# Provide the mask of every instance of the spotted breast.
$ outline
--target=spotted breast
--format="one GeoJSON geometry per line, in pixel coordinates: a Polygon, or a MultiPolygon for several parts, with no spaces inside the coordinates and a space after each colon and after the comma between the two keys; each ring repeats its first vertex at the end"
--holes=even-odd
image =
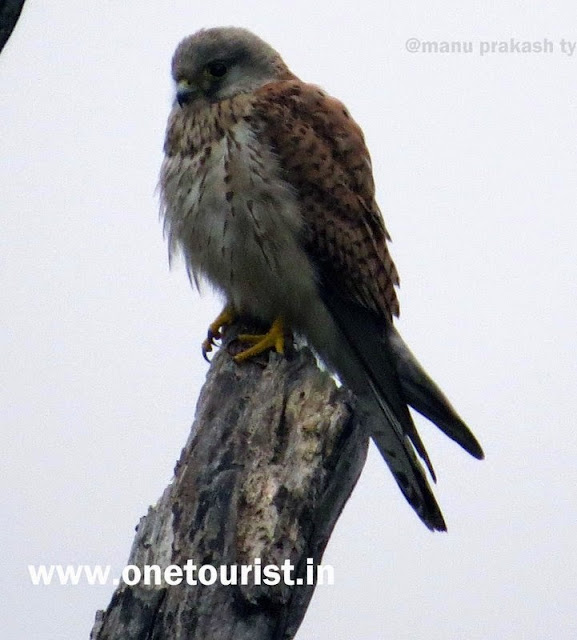
{"type": "Polygon", "coordinates": [[[200,279],[205,279],[222,292],[239,313],[245,313],[269,322],[280,312],[289,318],[300,315],[310,298],[316,295],[315,277],[311,265],[299,243],[302,221],[295,193],[280,176],[279,164],[273,151],[258,140],[251,100],[244,95],[216,103],[173,109],[168,124],[160,183],[162,212],[171,255],[181,252],[184,256],[190,277],[198,284],[200,279]]]}

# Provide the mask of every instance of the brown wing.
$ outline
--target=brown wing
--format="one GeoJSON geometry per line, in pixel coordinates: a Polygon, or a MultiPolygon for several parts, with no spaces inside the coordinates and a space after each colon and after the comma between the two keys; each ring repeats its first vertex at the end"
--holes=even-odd
{"type": "Polygon", "coordinates": [[[297,79],[266,85],[257,92],[254,108],[266,136],[277,153],[287,181],[294,186],[300,200],[305,224],[305,239],[306,249],[324,278],[330,278],[343,295],[388,318],[400,312],[395,287],[399,281],[397,272],[387,247],[388,234],[374,198],[374,186],[370,158],[361,130],[341,103],[313,85],[304,84],[297,79]]]}

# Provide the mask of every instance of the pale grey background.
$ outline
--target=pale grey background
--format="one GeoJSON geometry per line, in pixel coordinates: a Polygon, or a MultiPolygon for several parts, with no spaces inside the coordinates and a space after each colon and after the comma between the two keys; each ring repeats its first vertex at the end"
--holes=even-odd
{"type": "Polygon", "coordinates": [[[97,563],[124,566],[138,520],[164,489],[187,434],[206,367],[198,348],[207,324],[220,307],[217,300],[191,291],[182,266],[169,274],[155,191],[171,91],[169,60],[179,38],[202,27],[229,24],[248,26],[279,49],[295,72],[343,99],[364,129],[373,158],[379,200],[394,240],[392,250],[401,274],[402,333],[480,437],[488,459],[476,463],[422,420],[418,422],[440,478],[436,491],[449,525],[449,534],[430,534],[415,517],[374,450],[327,549],[325,561],[335,567],[336,586],[318,588],[298,638],[565,639],[577,637],[576,485],[576,226],[577,60],[559,52],[559,39],[577,40],[577,18],[571,2],[537,8],[537,3],[426,2],[404,3],[358,2],[80,2],[28,0],[15,34],[0,58],[0,169],[2,309],[1,360],[2,500],[0,613],[2,637],[31,640],[87,638],[95,610],[107,604],[113,587],[32,587],[25,567],[30,563],[97,563]],[[552,39],[557,49],[548,54],[432,55],[406,52],[406,39],[450,40],[552,39]]]}

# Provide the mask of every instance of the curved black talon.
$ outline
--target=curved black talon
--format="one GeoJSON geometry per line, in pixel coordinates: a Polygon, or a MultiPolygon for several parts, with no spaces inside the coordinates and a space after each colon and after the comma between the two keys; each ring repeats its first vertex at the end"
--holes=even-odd
{"type": "Polygon", "coordinates": [[[213,333],[209,331],[206,339],[203,341],[201,349],[202,349],[202,354],[205,361],[209,363],[212,361],[206,355],[213,350],[213,346],[215,346],[214,337],[210,334],[213,333]]]}
{"type": "Polygon", "coordinates": [[[204,342],[201,348],[203,357],[207,363],[211,362],[207,355],[211,350],[212,352],[212,345],[205,346],[204,342]]]}
{"type": "Polygon", "coordinates": [[[215,332],[209,328],[207,332],[207,336],[202,345],[202,354],[204,359],[209,363],[210,363],[207,353],[211,352],[216,345],[215,341],[223,338],[219,330],[215,332]]]}

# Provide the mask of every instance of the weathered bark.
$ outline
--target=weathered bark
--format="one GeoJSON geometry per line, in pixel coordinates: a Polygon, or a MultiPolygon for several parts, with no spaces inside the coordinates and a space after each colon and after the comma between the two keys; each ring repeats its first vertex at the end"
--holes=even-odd
{"type": "MultiPolygon", "coordinates": [[[[287,358],[272,354],[261,361],[236,365],[224,347],[215,357],[199,399],[194,425],[175,469],[175,477],[159,501],[139,523],[128,564],[143,565],[185,565],[189,558],[198,566],[252,564],[259,557],[262,564],[282,565],[287,558],[296,566],[293,577],[305,579],[308,557],[318,564],[337,519],[358,478],[366,457],[367,439],[349,407],[347,391],[337,388],[328,374],[319,370],[311,353],[305,348],[287,358]]],[[[91,640],[201,640],[264,640],[293,638],[302,620],[315,585],[237,585],[188,585],[185,579],[179,586],[118,586],[106,611],[97,613],[91,640]]]]}
{"type": "Polygon", "coordinates": [[[1,52],[13,31],[16,25],[22,10],[25,0],[0,0],[0,52],[1,52]]]}

